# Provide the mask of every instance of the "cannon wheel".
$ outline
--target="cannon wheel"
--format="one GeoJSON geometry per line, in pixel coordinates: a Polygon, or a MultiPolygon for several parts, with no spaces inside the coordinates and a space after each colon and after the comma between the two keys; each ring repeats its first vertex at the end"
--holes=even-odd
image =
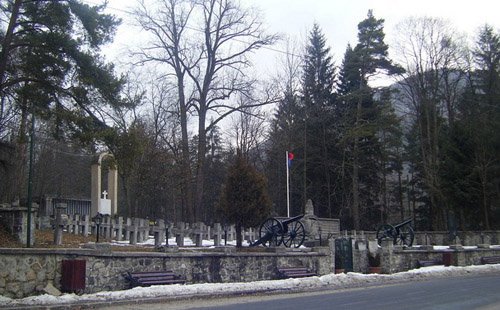
{"type": "Polygon", "coordinates": [[[283,231],[284,231],[282,223],[278,220],[274,218],[267,218],[261,225],[259,231],[259,236],[261,239],[268,234],[270,234],[273,236],[262,244],[265,246],[280,246],[283,241],[283,231]]]}
{"type": "Polygon", "coordinates": [[[400,245],[406,247],[411,247],[413,243],[414,239],[414,232],[411,226],[407,225],[400,227],[399,229],[399,233],[396,238],[395,245],[400,245]]]}
{"type": "Polygon", "coordinates": [[[386,238],[390,238],[393,239],[393,243],[397,242],[396,241],[395,238],[397,237],[396,234],[396,230],[393,225],[388,224],[384,224],[377,230],[376,237],[378,246],[382,246],[382,240],[386,238]]]}
{"type": "Polygon", "coordinates": [[[304,226],[300,221],[296,221],[291,223],[287,225],[288,227],[288,231],[284,230],[286,231],[283,238],[284,245],[287,247],[291,247],[292,245],[295,249],[296,248],[300,247],[303,243],[305,239],[306,234],[304,226]]]}

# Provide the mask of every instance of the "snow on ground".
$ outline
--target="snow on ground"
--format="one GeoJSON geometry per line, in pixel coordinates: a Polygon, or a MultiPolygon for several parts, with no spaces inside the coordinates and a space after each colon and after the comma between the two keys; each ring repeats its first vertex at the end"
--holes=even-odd
{"type": "MultiPolygon", "coordinates": [[[[185,236],[184,241],[184,247],[193,247],[195,246],[195,242],[190,238],[185,236]]],[[[130,242],[128,241],[113,241],[110,243],[114,246],[130,246],[130,242]]],[[[145,242],[141,243],[137,243],[137,245],[147,245],[151,246],[155,244],[154,238],[150,236],[145,242]]],[[[202,240],[202,246],[205,247],[213,247],[214,245],[214,240],[202,240]]],[[[176,238],[172,237],[173,238],[169,238],[169,245],[175,245],[176,243],[176,238]]],[[[233,241],[227,241],[227,245],[231,245],[236,246],[236,240],[231,240],[233,241]]],[[[249,246],[249,242],[243,239],[242,246],[249,246]]],[[[224,245],[224,239],[220,244],[224,245]]],[[[164,247],[166,244],[164,241],[162,244],[164,247]]]]}
{"type": "Polygon", "coordinates": [[[0,296],[0,307],[5,308],[24,306],[39,306],[62,305],[90,303],[99,303],[154,298],[174,298],[196,296],[200,297],[207,296],[254,292],[285,291],[298,291],[322,289],[339,289],[380,283],[387,284],[392,282],[409,281],[435,277],[446,277],[464,275],[500,273],[500,264],[478,266],[456,267],[432,266],[389,275],[352,273],[342,274],[331,274],[306,278],[262,281],[238,283],[212,283],[185,285],[161,285],[149,287],[137,287],[132,289],[120,291],[109,291],[83,295],[79,296],[75,294],[64,294],[60,296],[45,295],[35,296],[19,299],[12,299],[0,296]]]}
{"type": "MultiPolygon", "coordinates": [[[[184,247],[195,247],[195,242],[190,238],[185,236],[184,241],[184,247]]],[[[152,246],[155,244],[154,238],[150,236],[147,240],[142,243],[137,243],[137,245],[141,245],[152,246]]],[[[131,246],[129,241],[112,241],[111,244],[115,246],[131,246]]],[[[202,247],[210,248],[214,246],[214,240],[202,240],[202,247]]],[[[440,246],[434,245],[433,248],[435,250],[442,250],[449,249],[449,246],[440,246]]],[[[173,237],[169,238],[168,245],[175,245],[177,240],[173,237]]],[[[236,246],[236,240],[230,240],[232,241],[227,241],[227,245],[236,246]]],[[[477,246],[463,246],[464,249],[477,249],[477,246]]],[[[490,249],[500,249],[500,245],[490,245],[490,249]]],[[[242,246],[249,246],[249,242],[243,239],[242,246]]],[[[419,248],[419,245],[413,245],[414,248],[419,248]]],[[[166,246],[166,242],[162,242],[162,246],[166,246]]],[[[376,241],[371,242],[376,247],[376,241]]],[[[224,245],[224,240],[222,240],[220,244],[224,245]]],[[[305,248],[302,245],[301,248],[305,248]]]]}

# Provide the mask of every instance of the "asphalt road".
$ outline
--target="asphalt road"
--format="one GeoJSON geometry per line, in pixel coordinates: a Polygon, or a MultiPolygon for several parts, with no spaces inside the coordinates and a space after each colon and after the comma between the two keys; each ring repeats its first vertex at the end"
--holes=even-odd
{"type": "Polygon", "coordinates": [[[238,297],[196,299],[149,304],[120,305],[115,307],[101,308],[110,310],[118,309],[122,310],[137,309],[157,310],[164,309],[174,310],[189,309],[236,309],[240,310],[255,309],[291,310],[296,309],[347,309],[351,310],[364,309],[403,309],[407,310],[416,309],[480,309],[485,310],[500,309],[500,275],[486,275],[478,276],[470,276],[456,277],[405,282],[394,285],[388,285],[342,290],[313,292],[293,294],[269,295],[254,295],[238,297]]]}

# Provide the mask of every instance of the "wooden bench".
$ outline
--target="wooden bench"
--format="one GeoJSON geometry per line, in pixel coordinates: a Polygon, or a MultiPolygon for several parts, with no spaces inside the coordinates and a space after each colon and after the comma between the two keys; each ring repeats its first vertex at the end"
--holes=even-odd
{"type": "Polygon", "coordinates": [[[159,271],[155,272],[127,272],[124,276],[130,283],[131,288],[139,286],[164,285],[165,284],[184,284],[185,280],[181,279],[171,271],[159,271]]]}
{"type": "Polygon", "coordinates": [[[500,264],[500,256],[491,256],[489,257],[482,257],[481,259],[481,263],[484,264],[500,264]]]}
{"type": "Polygon", "coordinates": [[[443,261],[441,260],[421,260],[417,261],[417,268],[432,266],[440,265],[444,265],[443,261]]]}
{"type": "Polygon", "coordinates": [[[295,278],[306,277],[315,276],[318,274],[307,271],[307,268],[303,267],[279,267],[278,270],[280,278],[295,278]]]}

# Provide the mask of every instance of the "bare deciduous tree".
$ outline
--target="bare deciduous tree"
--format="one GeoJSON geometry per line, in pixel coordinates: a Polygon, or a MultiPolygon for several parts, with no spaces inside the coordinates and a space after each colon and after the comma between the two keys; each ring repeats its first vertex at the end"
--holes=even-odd
{"type": "Polygon", "coordinates": [[[445,121],[451,126],[453,122],[460,86],[464,81],[464,72],[461,67],[463,56],[460,41],[449,24],[440,19],[424,17],[425,18],[410,18],[398,25],[398,40],[394,47],[401,58],[400,63],[405,67],[406,71],[401,81],[403,101],[409,104],[409,110],[413,117],[413,121],[417,129],[419,153],[421,157],[421,166],[424,182],[429,194],[431,218],[435,220],[432,225],[435,230],[443,222],[444,215],[441,182],[438,171],[440,164],[440,138],[445,121]]]}
{"type": "Polygon", "coordinates": [[[233,118],[233,123],[229,130],[230,130],[228,135],[231,140],[231,144],[235,145],[234,149],[237,150],[239,149],[246,161],[252,163],[253,165],[262,167],[262,158],[259,158],[263,153],[258,151],[265,139],[266,124],[265,119],[265,113],[261,112],[258,108],[249,108],[238,114],[237,117],[233,118]]]}
{"type": "Polygon", "coordinates": [[[149,2],[141,1],[136,13],[137,19],[144,30],[152,35],[152,40],[138,52],[144,62],[151,62],[155,64],[166,64],[165,72],[173,76],[178,90],[177,100],[179,105],[182,133],[182,148],[184,163],[184,183],[186,202],[186,218],[192,222],[198,219],[204,190],[205,168],[205,161],[207,142],[207,133],[222,120],[232,113],[250,107],[265,105],[272,101],[269,95],[260,100],[255,99],[242,101],[244,105],[234,99],[237,94],[251,98],[256,85],[244,71],[251,66],[250,54],[261,47],[272,44],[277,40],[277,36],[264,34],[258,11],[242,7],[236,1],[226,0],[160,0],[153,5],[149,2]],[[188,164],[190,151],[189,146],[188,128],[190,115],[197,118],[197,158],[195,167],[196,185],[196,195],[191,196],[191,168],[188,164]]]}

